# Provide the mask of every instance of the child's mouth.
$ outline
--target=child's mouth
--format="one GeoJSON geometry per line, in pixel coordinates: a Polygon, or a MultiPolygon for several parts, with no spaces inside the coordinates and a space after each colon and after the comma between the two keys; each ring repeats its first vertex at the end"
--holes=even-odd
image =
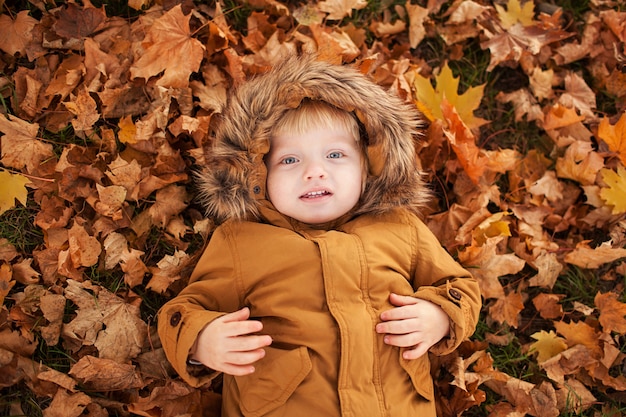
{"type": "Polygon", "coordinates": [[[306,199],[313,199],[331,195],[331,193],[327,191],[323,190],[321,191],[315,191],[307,193],[301,196],[301,198],[306,199]]]}

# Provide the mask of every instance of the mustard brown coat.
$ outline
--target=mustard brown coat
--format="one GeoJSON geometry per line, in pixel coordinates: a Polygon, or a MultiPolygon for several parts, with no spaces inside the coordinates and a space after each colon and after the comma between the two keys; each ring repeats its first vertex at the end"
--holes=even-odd
{"type": "Polygon", "coordinates": [[[481,303],[477,282],[447,253],[417,215],[428,194],[417,168],[414,141],[419,122],[414,110],[352,68],[328,64],[309,57],[288,59],[285,64],[238,87],[226,106],[207,167],[201,175],[200,184],[209,215],[219,223],[186,288],[159,310],[158,330],[166,355],[180,376],[192,386],[202,386],[213,379],[216,373],[187,364],[188,354],[200,331],[215,318],[248,306],[254,319],[264,322],[263,333],[271,335],[273,342],[251,376],[224,376],[222,416],[355,416],[436,416],[428,354],[414,360],[402,359],[402,349],[384,344],[375,327],[382,312],[394,307],[388,301],[391,292],[431,301],[440,306],[450,317],[450,335],[431,348],[433,354],[449,353],[474,332],[481,303]],[[279,214],[265,196],[265,166],[262,159],[268,151],[271,128],[284,111],[297,105],[305,98],[321,100],[354,113],[363,125],[370,170],[361,200],[352,212],[329,224],[313,227],[279,214]]]}

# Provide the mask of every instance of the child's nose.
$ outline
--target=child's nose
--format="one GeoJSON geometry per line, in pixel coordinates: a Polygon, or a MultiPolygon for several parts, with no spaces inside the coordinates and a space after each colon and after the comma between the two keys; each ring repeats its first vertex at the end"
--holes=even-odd
{"type": "Polygon", "coordinates": [[[326,172],[323,166],[323,164],[318,161],[311,161],[307,166],[305,172],[305,178],[308,180],[319,178],[326,178],[326,172]]]}

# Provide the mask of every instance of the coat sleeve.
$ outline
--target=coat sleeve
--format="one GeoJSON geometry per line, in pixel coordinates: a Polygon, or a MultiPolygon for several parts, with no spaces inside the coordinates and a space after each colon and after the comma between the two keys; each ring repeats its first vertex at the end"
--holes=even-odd
{"type": "Polygon", "coordinates": [[[450,318],[450,335],[432,347],[430,351],[435,354],[441,355],[449,353],[458,347],[462,341],[468,338],[474,333],[482,303],[480,290],[477,280],[449,254],[423,222],[417,220],[415,229],[416,235],[413,281],[414,297],[430,301],[440,306],[450,318]]]}
{"type": "Polygon", "coordinates": [[[205,368],[187,364],[189,352],[201,330],[210,322],[223,314],[237,310],[241,302],[241,281],[237,271],[239,271],[234,254],[234,240],[230,238],[229,228],[222,226],[216,229],[205,251],[201,257],[191,277],[188,285],[175,297],[162,306],[157,316],[159,336],[167,358],[177,372],[186,382],[195,387],[200,386],[211,381],[218,374],[205,368]]]}

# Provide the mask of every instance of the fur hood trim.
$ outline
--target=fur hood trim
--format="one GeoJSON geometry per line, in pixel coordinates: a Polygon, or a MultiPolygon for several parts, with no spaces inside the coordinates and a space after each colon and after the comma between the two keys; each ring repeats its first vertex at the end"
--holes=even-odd
{"type": "Polygon", "coordinates": [[[288,109],[297,107],[304,98],[323,101],[355,114],[363,126],[370,170],[361,200],[355,210],[355,214],[386,212],[398,207],[405,207],[419,213],[429,194],[423,182],[415,149],[417,133],[423,124],[415,107],[405,103],[398,97],[389,93],[352,67],[335,65],[317,60],[314,56],[290,57],[267,73],[254,78],[234,89],[230,94],[207,156],[207,165],[198,174],[200,197],[206,207],[207,215],[218,223],[231,219],[259,219],[261,206],[267,204],[265,191],[266,171],[263,158],[269,152],[269,141],[272,128],[288,109]]]}

